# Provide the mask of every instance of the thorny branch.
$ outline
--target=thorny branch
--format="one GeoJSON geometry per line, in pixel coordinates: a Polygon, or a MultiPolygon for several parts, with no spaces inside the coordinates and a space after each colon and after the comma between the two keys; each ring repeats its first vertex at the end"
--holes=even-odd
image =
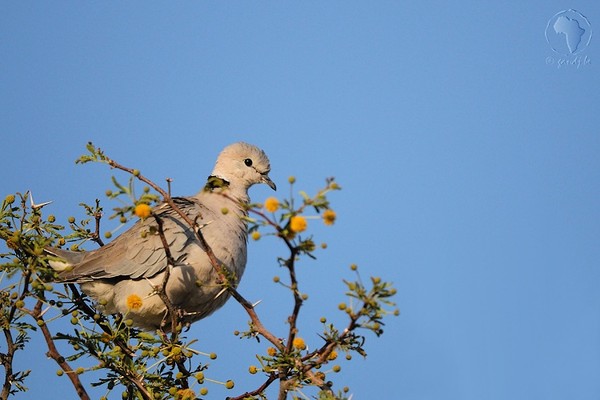
{"type": "MultiPolygon", "coordinates": [[[[329,178],[327,186],[311,198],[304,192],[300,192],[304,200],[300,207],[294,207],[294,196],[283,205],[284,209],[279,218],[265,203],[265,209],[272,213],[270,217],[253,206],[239,204],[245,211],[246,222],[252,222],[251,232],[260,226],[269,226],[275,229],[274,235],[283,241],[289,250],[288,258],[279,258],[281,266],[286,268],[291,283],[282,285],[291,290],[294,299],[293,308],[287,319],[289,327],[286,338],[278,338],[264,326],[251,303],[238,292],[230,280],[227,267],[218,260],[204,237],[198,216],[194,219],[181,210],[171,196],[171,180],[167,178],[168,192],[135,170],[124,166],[107,157],[90,143],[88,147],[93,156],[82,156],[78,162],[101,161],[114,168],[127,172],[159,193],[164,201],[194,233],[196,239],[207,255],[216,274],[216,281],[243,307],[250,318],[250,328],[242,337],[263,337],[275,347],[267,349],[268,356],[257,355],[266,377],[256,389],[230,399],[264,398],[266,389],[279,380],[278,399],[285,400],[290,391],[297,391],[307,385],[319,387],[326,398],[339,399],[331,390],[331,384],[320,367],[336,358],[335,350],[354,351],[364,355],[362,347],[365,338],[353,332],[360,327],[366,327],[380,335],[381,316],[388,311],[379,308],[377,295],[389,296],[385,285],[380,285],[382,292],[371,291],[375,297],[369,297],[361,282],[356,284],[361,290],[355,290],[347,283],[350,290],[347,294],[363,303],[362,309],[353,309],[351,304],[347,310],[350,321],[341,333],[330,323],[321,337],[325,343],[310,352],[299,334],[298,317],[306,296],[300,292],[295,262],[303,255],[314,258],[312,236],[303,239],[291,228],[293,217],[303,214],[305,207],[314,207],[317,213],[324,210],[331,213],[325,193],[339,187],[329,178]],[[260,217],[258,222],[249,217],[249,212],[260,217]]],[[[68,284],[71,293],[53,292],[73,300],[75,314],[78,310],[95,321],[104,333],[89,330],[90,337],[83,331],[75,330],[76,336],[57,334],[58,338],[82,344],[84,351],[69,357],[69,361],[76,359],[87,350],[102,363],[97,368],[107,368],[111,372],[97,384],[108,384],[109,391],[116,383],[126,386],[123,398],[149,400],[167,393],[174,398],[189,399],[195,391],[189,388],[188,379],[193,375],[201,383],[205,366],[200,365],[192,372],[185,366],[186,359],[197,353],[178,340],[187,315],[169,300],[166,289],[172,269],[176,264],[166,238],[162,219],[159,214],[151,212],[165,253],[167,265],[162,283],[156,285],[155,292],[166,306],[165,318],[159,331],[160,338],[135,330],[121,329],[132,321],[117,317],[118,328],[114,331],[107,317],[97,313],[73,284],[68,284]],[[154,352],[156,362],[150,366],[146,365],[148,352],[154,352]],[[79,340],[79,332],[91,341],[79,340]],[[175,349],[182,353],[181,357],[175,357],[175,349]],[[165,329],[170,324],[170,339],[165,329]],[[101,340],[100,347],[92,340],[101,340]],[[172,371],[176,365],[179,372],[172,371]],[[162,382],[169,382],[165,388],[162,382]]],[[[44,319],[42,308],[46,302],[43,291],[53,289],[27,288],[31,277],[26,277],[20,298],[33,297],[38,300],[31,311],[19,305],[19,309],[33,317],[38,324],[48,347],[48,354],[68,376],[81,399],[89,398],[78,377],[83,368],[73,371],[65,358],[60,355],[44,319]]],[[[18,349],[10,327],[3,328],[8,352],[0,355],[0,360],[6,371],[1,400],[11,394],[13,374],[12,359],[18,349]]],[[[94,240],[100,247],[104,244],[100,237],[100,225],[102,213],[97,200],[96,209],[84,205],[95,221],[95,232],[80,230],[81,237],[94,240]]],[[[132,178],[129,190],[121,186],[113,179],[122,193],[133,193],[132,178]]],[[[34,222],[33,227],[41,237],[47,232],[34,222]]],[[[36,271],[34,266],[23,270],[24,275],[36,271]]],[[[238,201],[224,193],[219,193],[230,201],[238,201]]],[[[25,212],[21,216],[21,227],[25,222],[25,212]]],[[[257,367],[251,366],[250,373],[256,373],[257,367]]],[[[34,214],[41,219],[41,213],[34,209],[34,214]]],[[[11,321],[17,307],[12,306],[11,321]]],[[[339,366],[334,366],[333,372],[339,371],[339,366]]],[[[55,231],[48,231],[53,238],[55,231]]],[[[157,200],[153,194],[150,201],[157,200]]],[[[394,304],[383,300],[383,304],[394,304]]]]}

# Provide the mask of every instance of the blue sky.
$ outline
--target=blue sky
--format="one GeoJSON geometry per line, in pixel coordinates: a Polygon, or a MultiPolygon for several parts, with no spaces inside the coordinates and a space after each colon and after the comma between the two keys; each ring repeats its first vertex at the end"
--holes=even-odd
{"type": "MultiPolygon", "coordinates": [[[[368,359],[344,363],[335,383],[350,386],[354,398],[451,399],[597,399],[600,395],[600,138],[598,104],[600,55],[597,34],[577,57],[556,54],[544,38],[548,20],[561,10],[576,9],[589,19],[592,29],[600,31],[600,4],[592,1],[480,2],[331,2],[182,2],[178,4],[101,2],[5,3],[0,14],[0,121],[3,167],[0,189],[5,194],[32,189],[37,201],[54,200],[51,210],[62,221],[72,214],[81,215],[78,203],[103,197],[113,171],[99,165],[77,166],[73,163],[91,139],[111,156],[158,181],[171,176],[176,195],[193,194],[202,186],[219,150],[239,139],[262,146],[271,158],[272,176],[284,196],[287,176],[296,175],[299,188],[313,193],[328,176],[335,176],[344,189],[331,197],[339,218],[334,229],[317,229],[318,238],[330,245],[315,261],[303,261],[300,278],[311,297],[302,316],[308,343],[317,346],[318,317],[335,316],[350,262],[360,265],[363,275],[377,275],[396,283],[401,317],[390,320],[382,338],[368,337],[368,359]],[[575,60],[583,65],[563,64],[575,60]]],[[[212,317],[196,323],[190,332],[206,350],[220,353],[212,370],[235,380],[239,390],[253,389],[261,382],[244,371],[264,347],[242,342],[229,333],[245,327],[246,318],[240,307],[232,301],[212,317]]],[[[276,329],[284,330],[288,293],[268,282],[279,272],[274,259],[284,250],[272,240],[249,243],[250,261],[240,289],[249,299],[263,299],[265,319],[276,329]]],[[[29,379],[30,393],[20,398],[75,396],[65,378],[54,378],[55,363],[42,357],[35,363],[43,368],[29,379]]],[[[270,195],[268,187],[252,188],[252,199],[259,201],[270,195]]],[[[214,399],[226,396],[216,385],[209,388],[214,399]]]]}

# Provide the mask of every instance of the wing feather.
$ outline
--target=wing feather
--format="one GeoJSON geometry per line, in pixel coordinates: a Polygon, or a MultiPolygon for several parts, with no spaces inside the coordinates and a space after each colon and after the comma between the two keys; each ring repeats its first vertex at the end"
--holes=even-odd
{"type": "MultiPolygon", "coordinates": [[[[81,253],[55,249],[49,251],[72,265],[72,269],[64,271],[60,275],[64,281],[81,282],[99,279],[122,278],[138,279],[143,278],[150,278],[165,270],[167,265],[166,254],[161,238],[157,231],[157,225],[154,218],[149,218],[139,221],[127,231],[108,244],[96,250],[81,253]]],[[[166,203],[157,208],[157,213],[162,220],[165,233],[171,253],[175,259],[179,258],[190,244],[195,241],[193,232],[180,220],[180,216],[173,211],[166,203]]],[[[189,198],[173,198],[177,205],[192,219],[206,217],[207,209],[195,197],[189,198]]]]}

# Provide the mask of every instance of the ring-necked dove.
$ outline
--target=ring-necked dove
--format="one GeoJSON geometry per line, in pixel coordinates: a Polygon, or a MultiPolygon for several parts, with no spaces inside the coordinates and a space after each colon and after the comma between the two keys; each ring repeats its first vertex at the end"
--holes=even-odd
{"type": "MultiPolygon", "coordinates": [[[[127,231],[103,247],[87,252],[74,252],[53,248],[47,249],[48,253],[64,261],[52,260],[50,264],[59,274],[61,281],[79,283],[83,291],[97,302],[100,310],[108,314],[119,313],[132,320],[136,326],[146,329],[157,329],[165,320],[168,327],[167,308],[154,288],[162,287],[167,265],[167,256],[157,229],[157,222],[153,216],[139,221],[127,231]]],[[[196,196],[172,198],[179,208],[201,227],[202,234],[221,264],[229,268],[236,285],[244,272],[247,256],[247,226],[243,218],[246,214],[245,205],[249,203],[248,189],[255,184],[263,183],[275,190],[276,186],[269,177],[270,165],[268,158],[260,148],[244,143],[235,143],[225,148],[220,154],[205,186],[196,196]]],[[[176,265],[171,269],[165,292],[172,304],[184,313],[186,321],[192,322],[205,317],[224,305],[229,295],[218,282],[218,276],[192,230],[168,204],[164,203],[153,210],[163,223],[164,236],[176,265]]]]}

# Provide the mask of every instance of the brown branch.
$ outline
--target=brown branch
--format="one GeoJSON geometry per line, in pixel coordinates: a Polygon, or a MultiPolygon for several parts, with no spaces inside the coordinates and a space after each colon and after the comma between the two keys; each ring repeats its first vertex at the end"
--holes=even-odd
{"type": "Polygon", "coordinates": [[[290,287],[293,292],[294,302],[294,307],[292,313],[288,318],[289,328],[289,332],[287,346],[287,352],[291,352],[294,338],[297,332],[296,324],[298,317],[303,301],[299,293],[297,280],[295,270],[295,260],[297,253],[296,249],[294,247],[291,251],[290,258],[287,260],[286,265],[289,271],[290,279],[290,287]]]}
{"type": "Polygon", "coordinates": [[[16,350],[10,328],[4,328],[3,330],[6,341],[7,349],[6,353],[0,353],[0,359],[3,366],[5,370],[5,377],[4,381],[0,395],[0,399],[4,400],[8,398],[11,390],[13,377],[13,368],[12,364],[16,350]]]}
{"type": "Polygon", "coordinates": [[[247,398],[251,398],[264,392],[274,381],[278,379],[278,377],[275,373],[271,373],[263,384],[255,390],[247,392],[239,396],[235,397],[229,397],[228,400],[242,400],[247,398]]]}
{"type": "MultiPolygon", "coordinates": [[[[178,310],[172,303],[168,297],[166,292],[166,288],[170,275],[171,268],[175,266],[175,261],[170,250],[170,248],[164,232],[163,220],[152,211],[152,214],[157,224],[159,236],[164,249],[167,261],[167,267],[165,270],[165,274],[163,279],[161,288],[156,287],[155,290],[167,308],[168,314],[171,318],[171,341],[176,341],[177,335],[178,316],[179,316],[178,310]]],[[[164,320],[161,325],[166,324],[164,320]]]]}
{"type": "Polygon", "coordinates": [[[280,339],[279,339],[266,329],[259,318],[254,309],[254,306],[250,303],[236,290],[232,288],[228,288],[228,290],[233,297],[240,303],[247,313],[251,319],[252,329],[261,335],[270,342],[278,349],[282,351],[284,347],[280,339]]]}
{"type": "Polygon", "coordinates": [[[143,380],[144,379],[143,375],[139,375],[134,373],[130,370],[126,370],[122,371],[118,371],[125,377],[132,383],[133,383],[138,390],[142,396],[143,400],[154,400],[153,396],[148,390],[145,386],[143,380]]]}
{"type": "MultiPolygon", "coordinates": [[[[100,236],[100,221],[102,217],[102,215],[99,211],[94,213],[95,223],[95,231],[91,235],[92,240],[97,243],[100,247],[104,246],[104,243],[100,236]]],[[[98,205],[98,199],[97,201],[97,207],[98,205]]]]}
{"type": "MultiPolygon", "coordinates": [[[[175,260],[172,255],[169,245],[164,232],[164,227],[162,219],[154,213],[151,213],[157,223],[159,236],[167,259],[167,266],[161,288],[154,288],[165,305],[171,318],[171,337],[170,342],[175,344],[178,340],[178,336],[179,332],[178,327],[182,315],[179,309],[175,307],[168,297],[166,290],[166,288],[170,275],[170,268],[175,266],[175,260]]],[[[175,362],[179,371],[183,374],[184,378],[180,379],[181,385],[184,389],[189,387],[187,378],[190,374],[182,360],[179,360],[175,362]]]]}
{"type": "Polygon", "coordinates": [[[38,324],[46,342],[48,349],[46,355],[54,360],[68,376],[76,391],[80,399],[85,400],[89,400],[90,398],[80,380],[78,375],[70,366],[63,356],[58,351],[56,347],[52,336],[42,316],[42,308],[43,302],[42,300],[38,300],[33,310],[27,312],[35,319],[42,322],[38,324]]]}

